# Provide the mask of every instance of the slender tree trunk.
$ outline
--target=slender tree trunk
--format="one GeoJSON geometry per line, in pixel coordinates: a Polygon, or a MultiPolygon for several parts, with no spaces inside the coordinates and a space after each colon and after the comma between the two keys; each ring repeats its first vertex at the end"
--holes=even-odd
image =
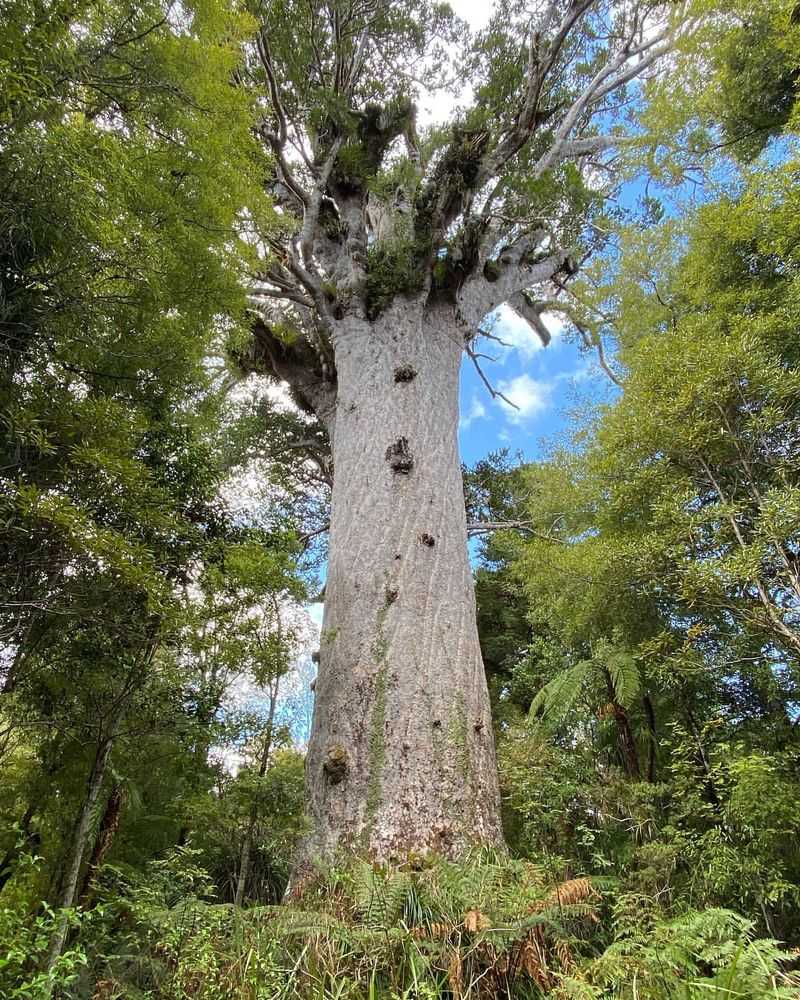
{"type": "Polygon", "coordinates": [[[604,674],[611,712],[615,721],[623,763],[627,776],[636,781],[641,780],[641,770],[638,750],[628,714],[624,706],[618,702],[611,674],[608,670],[604,670],[604,674]]]}
{"type": "Polygon", "coordinates": [[[88,778],[85,798],[76,821],[72,838],[67,855],[64,874],[62,878],[56,907],[57,913],[56,926],[51,939],[44,970],[48,973],[47,996],[51,994],[54,985],[52,974],[64,947],[69,927],[69,909],[74,905],[81,866],[90,835],[93,815],[100,793],[113,747],[128,709],[133,693],[142,682],[158,648],[157,634],[160,620],[156,620],[153,627],[153,634],[141,658],[132,663],[119,694],[109,708],[107,717],[102,721],[93,764],[88,778]]]}
{"type": "Polygon", "coordinates": [[[468,558],[465,509],[457,442],[459,372],[464,336],[449,310],[436,316],[399,297],[378,322],[347,321],[335,343],[338,395],[332,432],[334,481],[326,598],[314,716],[307,760],[308,800],[314,829],[305,846],[307,857],[330,857],[339,849],[350,849],[382,860],[428,850],[454,856],[473,843],[502,844],[498,786],[488,693],[478,640],[472,572],[468,558]]]}
{"type": "Polygon", "coordinates": [[[126,799],[126,794],[124,788],[116,785],[112,790],[106,805],[92,852],[84,877],[80,893],[81,906],[85,907],[89,901],[96,877],[105,860],[112,846],[119,828],[121,815],[126,799]]]}
{"type": "Polygon", "coordinates": [[[638,751],[627,711],[618,702],[613,702],[612,706],[619,737],[625,769],[627,776],[636,781],[641,781],[641,770],[638,751]]]}
{"type": "MultiPolygon", "coordinates": [[[[250,869],[250,864],[255,828],[258,816],[258,802],[254,800],[250,813],[242,849],[234,903],[238,908],[242,905],[250,869]]],[[[275,678],[270,688],[270,695],[269,712],[259,767],[259,778],[263,778],[266,773],[272,749],[274,718],[277,701],[278,689],[278,678],[275,678]]]]}
{"type": "Polygon", "coordinates": [[[97,747],[87,786],[86,794],[75,825],[67,857],[65,872],[56,908],[58,912],[56,926],[51,939],[46,964],[46,972],[51,973],[60,957],[65,943],[69,925],[68,911],[74,904],[82,860],[90,837],[92,818],[101,790],[116,733],[116,726],[112,733],[103,737],[97,747]]]}
{"type": "Polygon", "coordinates": [[[697,759],[706,777],[706,793],[709,801],[717,812],[721,812],[721,801],[714,782],[712,769],[704,746],[702,736],[696,720],[686,700],[685,705],[686,716],[690,732],[695,740],[697,751],[697,759]]]}

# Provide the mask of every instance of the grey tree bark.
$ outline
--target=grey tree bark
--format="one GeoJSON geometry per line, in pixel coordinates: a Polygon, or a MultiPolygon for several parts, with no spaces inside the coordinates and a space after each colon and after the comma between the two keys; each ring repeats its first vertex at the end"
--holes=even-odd
{"type": "Polygon", "coordinates": [[[478,639],[457,439],[459,370],[464,341],[450,310],[423,309],[418,303],[399,298],[378,322],[350,321],[336,334],[335,349],[338,390],[333,448],[334,482],[326,598],[313,724],[307,759],[307,780],[313,831],[307,853],[329,857],[339,849],[354,849],[382,859],[430,850],[453,856],[475,842],[502,844],[498,786],[488,694],[478,639]]]}

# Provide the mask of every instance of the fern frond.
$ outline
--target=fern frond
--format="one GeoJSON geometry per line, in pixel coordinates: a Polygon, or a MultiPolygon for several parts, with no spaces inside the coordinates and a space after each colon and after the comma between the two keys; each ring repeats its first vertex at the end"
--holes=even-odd
{"type": "Polygon", "coordinates": [[[366,862],[361,862],[353,868],[352,874],[353,884],[353,893],[357,912],[367,926],[388,928],[395,925],[403,915],[412,885],[410,876],[407,872],[395,869],[376,869],[366,862]]]}
{"type": "Polygon", "coordinates": [[[633,702],[639,693],[641,685],[640,671],[635,659],[629,654],[620,650],[615,650],[605,655],[605,664],[609,673],[617,702],[624,707],[629,707],[633,702]]]}
{"type": "Polygon", "coordinates": [[[463,923],[465,930],[470,933],[475,933],[479,931],[484,930],[491,926],[491,922],[487,916],[478,909],[472,909],[465,916],[463,923]]]}
{"type": "Polygon", "coordinates": [[[533,719],[539,717],[544,721],[558,722],[566,715],[576,702],[584,682],[591,669],[592,665],[590,661],[583,661],[562,671],[549,681],[535,696],[530,706],[529,717],[533,719]]]}
{"type": "Polygon", "coordinates": [[[552,983],[547,961],[547,950],[543,940],[539,934],[530,934],[517,948],[510,958],[512,966],[526,973],[535,984],[543,991],[549,991],[552,983]]]}
{"type": "Polygon", "coordinates": [[[581,877],[567,880],[555,886],[551,893],[532,908],[532,912],[537,912],[554,907],[564,907],[590,899],[600,898],[598,893],[594,888],[590,879],[585,877],[581,877]]]}
{"type": "Polygon", "coordinates": [[[411,928],[411,936],[418,940],[423,940],[427,939],[436,940],[442,940],[449,939],[458,927],[455,924],[443,921],[439,922],[430,922],[411,928]]]}
{"type": "Polygon", "coordinates": [[[452,993],[454,1000],[461,1000],[464,982],[463,965],[463,959],[459,948],[454,948],[451,953],[450,959],[448,964],[447,973],[448,984],[452,993]]]}

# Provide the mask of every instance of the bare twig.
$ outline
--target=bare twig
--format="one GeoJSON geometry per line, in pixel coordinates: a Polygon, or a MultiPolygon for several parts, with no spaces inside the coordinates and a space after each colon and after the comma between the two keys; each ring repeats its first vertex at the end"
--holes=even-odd
{"type": "Polygon", "coordinates": [[[468,522],[467,527],[468,536],[506,530],[517,530],[546,541],[561,544],[566,544],[565,540],[534,528],[532,521],[517,520],[519,521],[475,522],[468,522]]]}

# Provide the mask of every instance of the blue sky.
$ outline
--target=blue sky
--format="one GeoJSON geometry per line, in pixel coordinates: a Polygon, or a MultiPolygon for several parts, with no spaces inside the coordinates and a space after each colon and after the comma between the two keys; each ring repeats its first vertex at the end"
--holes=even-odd
{"type": "MultiPolygon", "coordinates": [[[[516,411],[500,400],[492,398],[466,354],[462,363],[461,382],[461,415],[459,437],[462,462],[471,465],[491,452],[503,448],[521,452],[527,461],[545,457],[547,442],[568,431],[572,421],[568,411],[579,400],[606,398],[612,386],[591,357],[581,353],[575,342],[564,338],[563,329],[554,317],[545,319],[553,337],[549,346],[544,348],[525,322],[509,310],[502,312],[493,333],[512,344],[508,349],[491,341],[481,340],[478,351],[498,358],[496,364],[481,360],[481,366],[492,385],[518,404],[516,411]]],[[[455,104],[470,100],[470,89],[466,87],[457,101],[446,91],[425,95],[420,111],[423,123],[449,121],[455,104]]],[[[485,26],[493,10],[493,3],[474,0],[450,0],[450,7],[476,31],[485,26]]],[[[632,206],[643,191],[643,182],[631,183],[621,202],[632,206]]]]}
{"type": "Polygon", "coordinates": [[[517,411],[501,400],[492,398],[469,358],[465,356],[462,366],[459,438],[462,460],[470,466],[491,452],[503,448],[521,452],[527,461],[545,457],[547,443],[568,432],[573,422],[570,411],[582,400],[605,398],[611,385],[597,366],[594,357],[581,352],[575,342],[565,337],[563,328],[555,317],[546,320],[554,338],[546,349],[524,322],[509,311],[501,314],[493,332],[512,346],[504,347],[492,341],[482,340],[479,350],[496,358],[495,363],[481,359],[481,367],[492,385],[517,404],[517,411]]]}

